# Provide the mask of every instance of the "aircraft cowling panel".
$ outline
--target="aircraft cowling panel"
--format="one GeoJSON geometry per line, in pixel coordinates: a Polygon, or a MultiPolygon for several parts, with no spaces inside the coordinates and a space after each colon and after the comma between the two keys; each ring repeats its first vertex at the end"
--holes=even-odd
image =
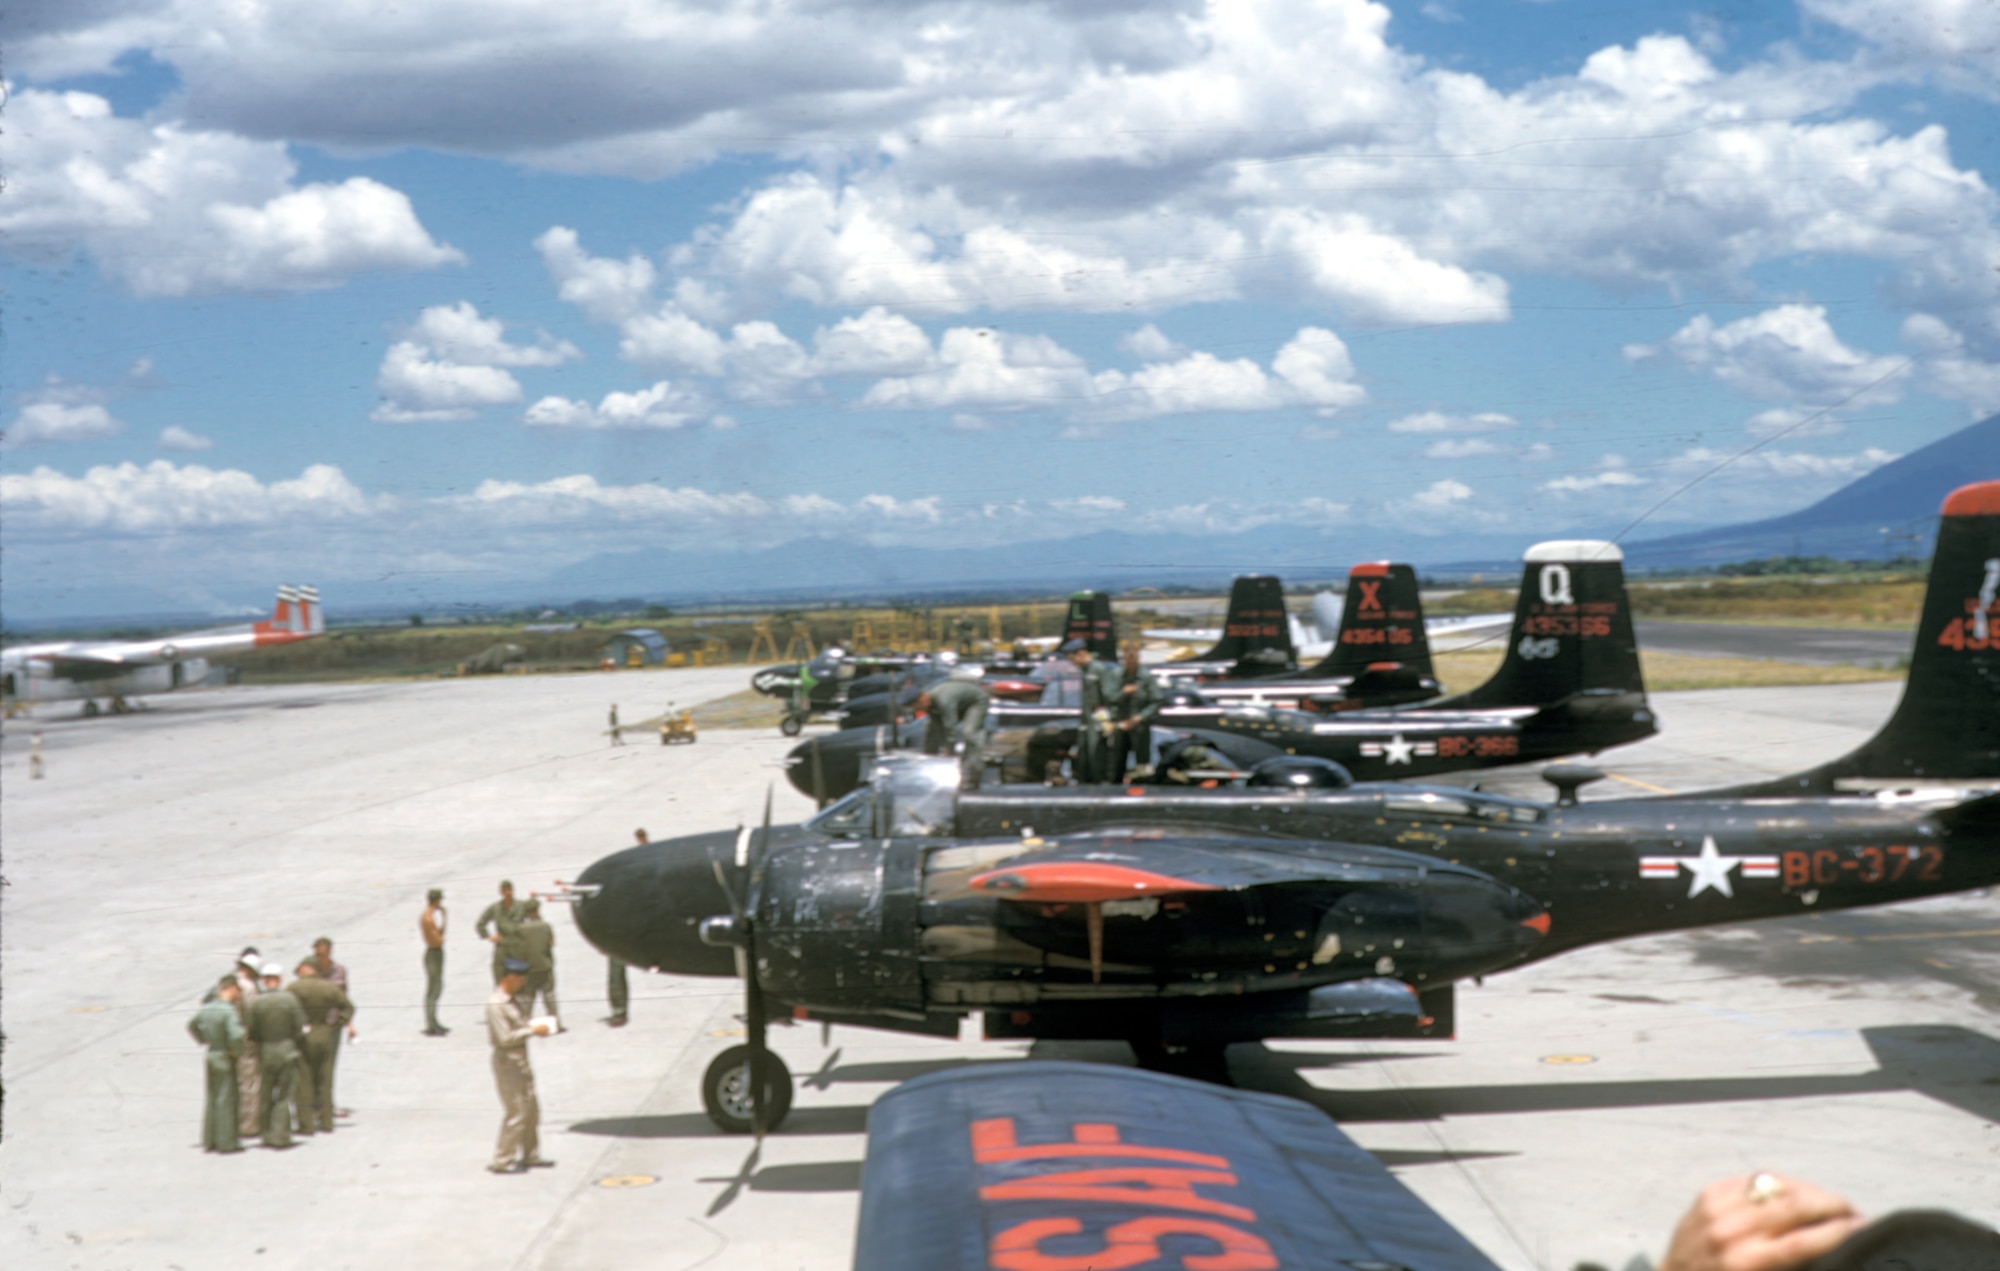
{"type": "Polygon", "coordinates": [[[758,970],[760,982],[773,996],[800,1006],[921,1015],[925,1000],[916,953],[916,920],[921,842],[912,840],[881,841],[810,844],[766,858],[758,888],[758,970]]]}

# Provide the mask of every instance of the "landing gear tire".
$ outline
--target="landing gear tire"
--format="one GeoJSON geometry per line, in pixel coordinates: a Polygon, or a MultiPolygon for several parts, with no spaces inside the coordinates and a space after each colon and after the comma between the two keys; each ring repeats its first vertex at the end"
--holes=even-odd
{"type": "Polygon", "coordinates": [[[787,712],[780,724],[780,732],[787,737],[795,737],[800,735],[805,721],[805,717],[793,712],[787,712]]]}
{"type": "Polygon", "coordinates": [[[100,708],[95,700],[85,699],[81,713],[83,717],[88,718],[97,717],[100,713],[100,708]]]}
{"type": "Polygon", "coordinates": [[[1130,1042],[1139,1068],[1185,1077],[1225,1086],[1233,1086],[1226,1056],[1228,1043],[1210,1042],[1179,1046],[1169,1046],[1155,1039],[1134,1040],[1130,1042]]]}
{"type": "MultiPolygon", "coordinates": [[[[745,1044],[726,1049],[708,1066],[702,1081],[703,1108],[712,1121],[726,1133],[747,1134],[753,1132],[751,1090],[751,1048],[745,1044]]],[[[777,1130],[790,1110],[793,1094],[791,1073],[780,1057],[765,1050],[759,1057],[756,1065],[763,1087],[767,1131],[777,1130]]]]}

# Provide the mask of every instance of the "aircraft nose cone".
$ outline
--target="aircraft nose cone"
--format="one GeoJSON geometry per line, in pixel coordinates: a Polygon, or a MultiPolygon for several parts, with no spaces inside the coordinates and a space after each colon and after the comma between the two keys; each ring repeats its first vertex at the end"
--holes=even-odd
{"type": "Polygon", "coordinates": [[[699,938],[701,920],[730,912],[729,901],[714,877],[713,859],[733,860],[734,834],[724,833],[636,846],[602,858],[583,871],[577,883],[597,889],[578,903],[574,912],[578,927],[594,947],[631,965],[677,974],[734,975],[732,951],[704,945],[699,938]]]}

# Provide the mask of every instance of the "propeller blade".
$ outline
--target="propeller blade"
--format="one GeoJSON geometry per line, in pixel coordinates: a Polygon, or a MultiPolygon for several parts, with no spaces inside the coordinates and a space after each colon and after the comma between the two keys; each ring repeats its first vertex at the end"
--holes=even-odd
{"type": "Polygon", "coordinates": [[[766,1024],[761,987],[759,983],[755,923],[755,910],[761,859],[771,833],[775,782],[767,785],[767,797],[762,828],[749,861],[749,892],[746,898],[746,914],[743,920],[744,942],[748,972],[745,978],[746,1026],[753,1134],[760,1144],[766,1132],[766,1109],[764,1093],[767,1047],[766,1024]]]}
{"type": "Polygon", "coordinates": [[[719,859],[711,862],[714,875],[719,886],[729,903],[733,916],[741,922],[744,914],[744,908],[729,881],[725,867],[719,859]]]}

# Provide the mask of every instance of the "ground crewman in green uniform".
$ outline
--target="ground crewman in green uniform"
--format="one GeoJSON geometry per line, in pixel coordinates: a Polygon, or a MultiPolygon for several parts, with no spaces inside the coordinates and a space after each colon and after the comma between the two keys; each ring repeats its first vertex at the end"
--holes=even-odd
{"type": "Polygon", "coordinates": [[[273,960],[262,968],[262,992],[251,1006],[248,1023],[249,1038],[257,1043],[260,1062],[260,1122],[264,1146],[283,1148],[292,1147],[298,1070],[306,1016],[297,998],[281,987],[283,968],[273,960]]]}
{"type": "Polygon", "coordinates": [[[233,975],[223,976],[212,997],[205,1001],[187,1026],[192,1037],[206,1046],[206,1096],[202,1140],[205,1151],[224,1153],[241,1151],[236,1063],[244,1050],[247,1034],[236,1010],[241,988],[233,975]]]}
{"type": "Polygon", "coordinates": [[[295,980],[286,988],[304,1011],[305,1029],[301,1045],[302,1068],[298,1101],[300,1134],[331,1133],[334,1128],[333,1086],[339,1031],[349,1025],[355,1010],[345,991],[319,975],[314,959],[301,961],[295,980]]]}
{"type": "Polygon", "coordinates": [[[499,883],[500,899],[486,907],[475,924],[475,934],[495,945],[492,961],[493,980],[497,984],[503,976],[503,963],[507,958],[520,958],[518,932],[523,909],[514,900],[514,887],[510,880],[499,883]]]}
{"type": "Polygon", "coordinates": [[[547,1015],[558,1019],[558,1030],[562,1031],[559,1019],[559,1009],[555,994],[553,967],[554,930],[540,915],[540,901],[531,897],[522,907],[522,918],[517,928],[518,956],[529,968],[519,998],[524,1015],[532,1015],[536,997],[539,993],[547,1015]]]}
{"type": "Polygon", "coordinates": [[[1157,680],[1140,666],[1138,646],[1127,646],[1123,656],[1119,687],[1111,712],[1116,727],[1110,738],[1107,781],[1118,782],[1125,780],[1128,758],[1136,767],[1150,766],[1152,759],[1152,726],[1160,711],[1163,695],[1157,680]]]}
{"type": "Polygon", "coordinates": [[[1116,665],[1097,662],[1084,641],[1077,637],[1063,645],[1063,651],[1077,667],[1081,676],[1081,694],[1076,751],[1072,769],[1075,780],[1082,784],[1107,782],[1118,779],[1111,772],[1110,736],[1116,725],[1114,712],[1123,680],[1116,665]]]}
{"type": "Polygon", "coordinates": [[[980,767],[986,715],[990,696],[980,683],[978,668],[960,667],[953,670],[947,678],[919,695],[915,706],[928,717],[923,747],[926,754],[958,754],[968,784],[976,781],[980,767]]]}
{"type": "Polygon", "coordinates": [[[444,971],[444,943],[447,921],[447,912],[443,904],[443,890],[434,888],[428,891],[426,908],[420,913],[420,933],[424,943],[423,963],[426,977],[424,1005],[426,1021],[424,1032],[426,1036],[445,1036],[450,1030],[438,1021],[437,1006],[441,997],[444,971]]]}

